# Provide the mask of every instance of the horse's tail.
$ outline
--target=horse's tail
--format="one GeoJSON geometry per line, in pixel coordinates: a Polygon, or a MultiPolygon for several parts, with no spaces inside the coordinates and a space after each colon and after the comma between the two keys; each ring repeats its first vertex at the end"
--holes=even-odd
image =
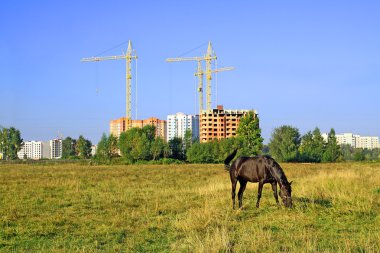
{"type": "Polygon", "coordinates": [[[231,154],[227,156],[227,157],[224,161],[226,171],[227,170],[229,170],[231,166],[230,167],[230,163],[235,156],[237,152],[238,148],[236,148],[231,154]]]}

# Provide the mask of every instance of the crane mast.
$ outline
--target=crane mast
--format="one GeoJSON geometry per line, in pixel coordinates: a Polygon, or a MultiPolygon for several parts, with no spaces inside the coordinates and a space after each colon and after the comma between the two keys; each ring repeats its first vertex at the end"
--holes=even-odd
{"type": "Polygon", "coordinates": [[[211,90],[212,70],[212,60],[216,60],[217,58],[215,54],[212,49],[211,42],[209,41],[207,52],[205,57],[206,67],[206,108],[207,110],[211,110],[212,109],[211,106],[212,101],[211,100],[211,90]]]}
{"type": "Polygon", "coordinates": [[[81,62],[95,62],[107,60],[116,60],[125,59],[126,63],[126,119],[126,123],[127,129],[129,129],[131,124],[132,114],[131,98],[132,94],[131,84],[132,80],[132,68],[131,64],[133,59],[137,60],[137,56],[132,48],[132,44],[130,40],[128,42],[128,46],[126,54],[113,56],[95,57],[83,58],[82,57],[81,62]]]}
{"type": "Polygon", "coordinates": [[[203,76],[206,75],[206,110],[210,110],[212,106],[212,100],[211,95],[212,87],[211,89],[212,74],[215,73],[232,70],[235,68],[233,67],[228,67],[217,69],[212,69],[212,61],[218,60],[212,48],[211,42],[209,40],[207,51],[204,56],[190,57],[185,57],[169,58],[165,60],[168,62],[195,61],[197,61],[197,71],[194,75],[198,77],[198,90],[197,88],[199,99],[199,114],[201,114],[204,108],[203,101],[203,76]],[[204,73],[202,66],[202,61],[205,61],[206,66],[206,70],[204,73]]]}

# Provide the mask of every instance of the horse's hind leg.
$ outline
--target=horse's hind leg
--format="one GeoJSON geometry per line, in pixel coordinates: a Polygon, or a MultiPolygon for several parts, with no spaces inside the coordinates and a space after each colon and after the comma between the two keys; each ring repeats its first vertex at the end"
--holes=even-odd
{"type": "Polygon", "coordinates": [[[261,181],[259,181],[258,190],[258,195],[257,200],[256,207],[259,208],[259,204],[262,192],[263,186],[263,182],[261,181]]]}
{"type": "Polygon", "coordinates": [[[247,181],[243,180],[239,180],[240,186],[238,194],[239,208],[243,207],[242,206],[243,192],[244,194],[245,188],[246,190],[247,181]]]}
{"type": "Polygon", "coordinates": [[[278,195],[277,190],[277,182],[272,182],[274,183],[271,183],[274,196],[274,197],[276,201],[277,205],[279,205],[278,195]]]}
{"type": "Polygon", "coordinates": [[[231,180],[232,186],[232,193],[231,191],[232,195],[232,199],[233,209],[235,209],[235,200],[236,190],[237,180],[235,179],[236,180],[231,180]]]}

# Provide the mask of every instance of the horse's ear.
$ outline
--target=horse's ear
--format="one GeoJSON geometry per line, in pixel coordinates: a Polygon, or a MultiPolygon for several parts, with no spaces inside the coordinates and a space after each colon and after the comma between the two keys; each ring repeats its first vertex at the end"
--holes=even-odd
{"type": "Polygon", "coordinates": [[[288,184],[291,185],[292,185],[293,181],[292,181],[288,184]]]}

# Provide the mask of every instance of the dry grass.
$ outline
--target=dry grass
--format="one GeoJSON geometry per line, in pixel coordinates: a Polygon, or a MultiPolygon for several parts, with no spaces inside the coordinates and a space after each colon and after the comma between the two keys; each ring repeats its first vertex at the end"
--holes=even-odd
{"type": "Polygon", "coordinates": [[[232,210],[229,178],[222,165],[170,165],[110,166],[90,166],[70,164],[56,165],[0,165],[0,252],[28,252],[32,251],[49,252],[262,252],[380,252],[380,164],[352,164],[282,164],[289,179],[294,181],[293,188],[294,208],[290,210],[275,205],[270,186],[265,185],[260,209],[255,208],[257,184],[249,184],[245,193],[243,210],[232,210]]]}

